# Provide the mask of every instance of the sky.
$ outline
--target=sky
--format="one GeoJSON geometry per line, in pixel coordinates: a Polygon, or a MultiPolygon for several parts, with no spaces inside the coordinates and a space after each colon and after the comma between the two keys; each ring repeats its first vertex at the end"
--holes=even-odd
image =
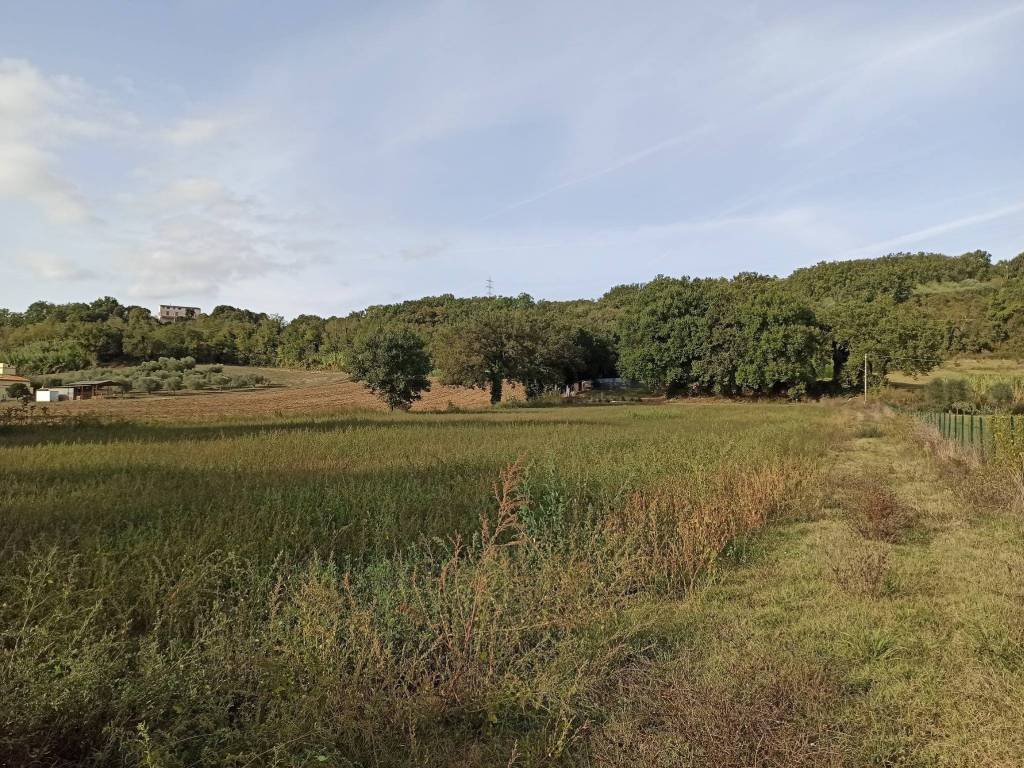
{"type": "Polygon", "coordinates": [[[132,304],[235,305],[284,315],[348,313],[366,306],[437,294],[485,295],[489,277],[496,293],[556,299],[599,296],[615,284],[643,282],[657,275],[728,276],[745,270],[780,275],[816,262],[924,250],[956,254],[981,248],[1005,260],[1024,248],[1024,3],[866,0],[855,2],[454,2],[186,0],[155,2],[33,0],[0,3],[0,306],[21,310],[34,300],[77,301],[110,295],[132,304]]]}

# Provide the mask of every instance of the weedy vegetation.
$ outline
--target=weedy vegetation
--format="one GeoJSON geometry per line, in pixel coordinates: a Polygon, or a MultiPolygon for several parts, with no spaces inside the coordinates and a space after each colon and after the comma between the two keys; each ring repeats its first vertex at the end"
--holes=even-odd
{"type": "Polygon", "coordinates": [[[767,523],[804,510],[818,461],[834,434],[832,408],[723,404],[664,408],[615,406],[480,414],[376,415],[179,425],[149,423],[5,428],[0,446],[0,524],[9,534],[0,549],[0,685],[5,691],[0,750],[8,764],[71,765],[446,765],[547,764],[577,760],[614,697],[614,681],[623,671],[648,662],[663,642],[654,610],[713,571],[731,543],[752,535],[767,523]]]}
{"type": "Polygon", "coordinates": [[[1016,766],[1024,759],[1023,580],[1020,460],[983,461],[920,424],[847,404],[704,403],[409,413],[357,413],[181,423],[76,421],[0,426],[0,680],[0,764],[62,766],[627,766],[1016,766]]]}

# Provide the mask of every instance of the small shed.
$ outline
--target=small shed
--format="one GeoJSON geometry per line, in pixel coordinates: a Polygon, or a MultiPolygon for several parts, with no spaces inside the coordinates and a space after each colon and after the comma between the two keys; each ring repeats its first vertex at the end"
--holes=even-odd
{"type": "Polygon", "coordinates": [[[72,392],[71,399],[80,400],[90,399],[94,397],[104,397],[112,395],[119,387],[118,382],[111,380],[95,380],[93,381],[87,381],[73,382],[60,389],[70,389],[72,392]]]}

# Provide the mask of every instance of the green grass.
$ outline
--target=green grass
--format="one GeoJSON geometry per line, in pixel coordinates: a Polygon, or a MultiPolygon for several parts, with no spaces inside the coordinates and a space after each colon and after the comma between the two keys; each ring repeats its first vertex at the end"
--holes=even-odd
{"type": "Polygon", "coordinates": [[[505,764],[513,754],[529,765],[576,757],[617,672],[650,654],[649,613],[661,601],[683,593],[729,543],[796,507],[813,468],[834,438],[835,410],[823,406],[719,405],[550,409],[475,414],[365,415],[184,424],[120,424],[4,429],[0,446],[0,526],[8,534],[0,549],[0,682],[8,702],[0,728],[0,748],[13,763],[194,765],[315,764],[355,765],[505,764]]]}
{"type": "Polygon", "coordinates": [[[670,651],[623,683],[619,705],[595,737],[603,764],[626,764],[630,755],[643,754],[655,765],[910,766],[1017,766],[1024,762],[1024,739],[1018,726],[1024,716],[1024,590],[1023,522],[1018,512],[1005,506],[1006,476],[995,466],[974,467],[927,454],[899,421],[889,421],[884,438],[859,438],[836,454],[818,518],[792,523],[761,537],[760,555],[748,566],[724,570],[661,619],[662,633],[677,640],[670,651]],[[905,509],[915,510],[917,534],[894,540],[876,537],[857,524],[880,492],[895,494],[905,509]]]}
{"type": "Polygon", "coordinates": [[[980,375],[988,375],[1011,376],[1024,375],[1024,363],[1013,359],[992,357],[990,358],[956,358],[945,362],[929,373],[915,376],[898,373],[892,373],[887,376],[888,380],[894,383],[904,385],[923,385],[934,379],[980,375]]]}
{"type": "Polygon", "coordinates": [[[286,766],[633,765],[639,757],[650,766],[1014,766],[1024,763],[1024,614],[1024,526],[1010,470],[981,464],[928,432],[923,443],[902,420],[848,406],[686,402],[679,405],[528,409],[467,414],[363,415],[184,424],[118,424],[0,430],[0,590],[0,765],[286,766]]]}

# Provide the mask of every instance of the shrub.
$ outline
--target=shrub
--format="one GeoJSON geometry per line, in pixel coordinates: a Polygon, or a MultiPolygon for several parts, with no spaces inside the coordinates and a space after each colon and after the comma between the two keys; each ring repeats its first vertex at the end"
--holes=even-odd
{"type": "Polygon", "coordinates": [[[19,382],[7,386],[6,390],[7,396],[13,399],[29,400],[32,394],[31,390],[27,384],[19,382]]]}
{"type": "Polygon", "coordinates": [[[1003,381],[997,381],[990,386],[986,393],[986,399],[989,405],[998,409],[1005,409],[1011,406],[1014,401],[1014,390],[1010,383],[1003,381]]]}
{"type": "Polygon", "coordinates": [[[854,526],[864,538],[893,542],[899,542],[905,540],[910,531],[916,526],[919,516],[916,510],[904,503],[884,481],[868,479],[855,491],[854,526]]]}
{"type": "Polygon", "coordinates": [[[152,377],[142,377],[132,381],[132,388],[136,391],[151,393],[157,391],[161,388],[161,383],[159,379],[152,377]]]}

